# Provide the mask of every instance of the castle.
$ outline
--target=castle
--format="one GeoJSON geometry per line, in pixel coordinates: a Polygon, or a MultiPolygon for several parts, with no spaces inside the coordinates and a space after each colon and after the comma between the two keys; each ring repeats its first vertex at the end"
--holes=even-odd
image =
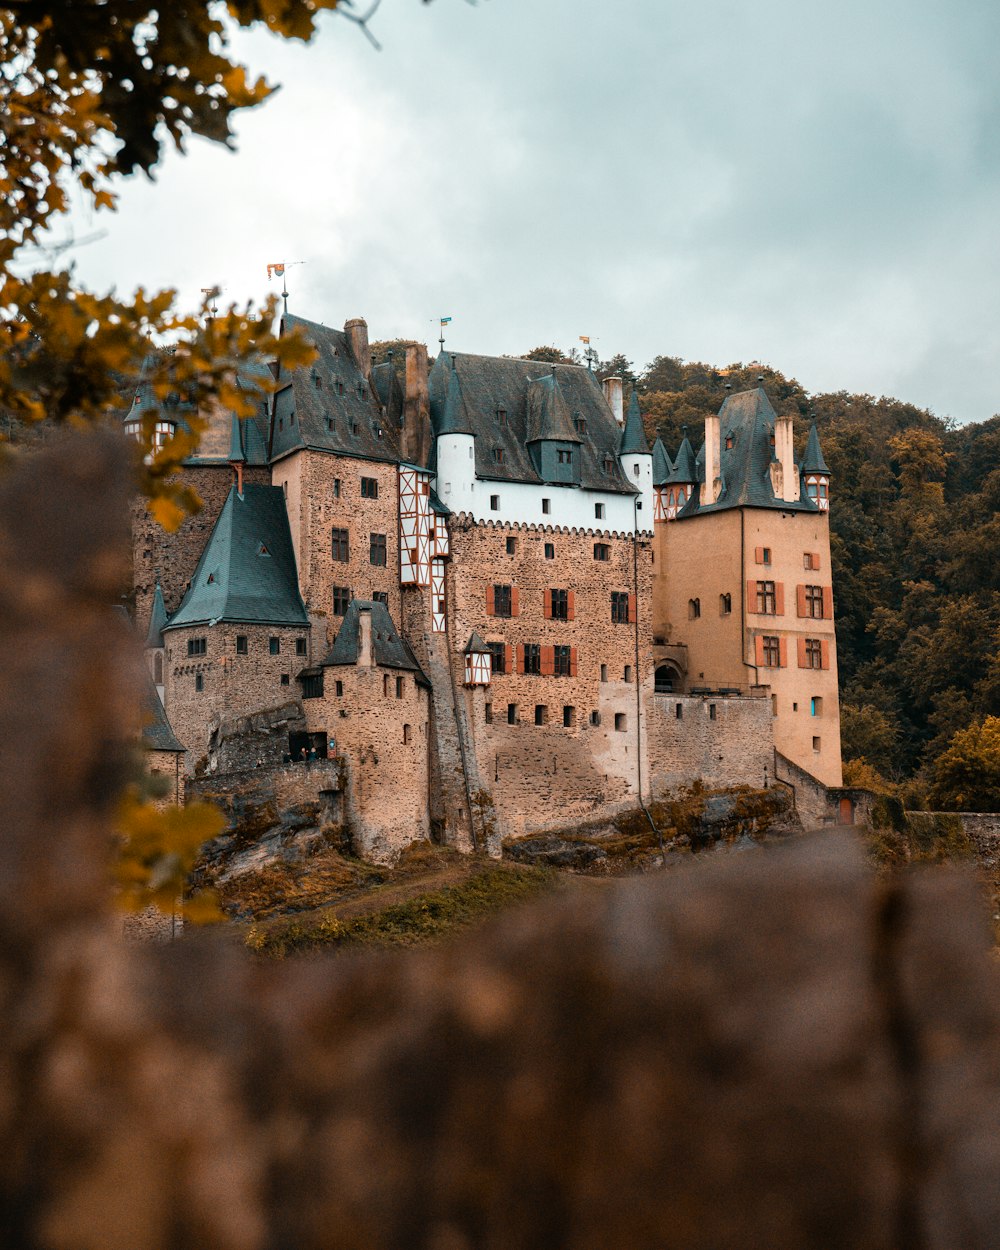
{"type": "MultiPolygon", "coordinates": [[[[672,459],[659,439],[649,447],[635,391],[625,411],[621,378],[598,379],[585,367],[442,351],[430,369],[422,346],[373,367],[365,321],[349,320],[341,331],[285,315],[318,350],[313,365],[273,378],[271,396],[251,369],[239,384],[260,397],[257,415],[246,420],[217,411],[184,474],[206,505],[174,535],[162,534],[137,502],[133,525],[136,608],[151,673],[189,772],[262,765],[219,753],[220,733],[243,719],[290,707],[281,761],[334,757],[342,762],[342,818],[358,854],[387,860],[412,839],[431,836],[464,849],[496,849],[502,837],[599,819],[700,778],[708,784],[788,785],[802,795],[835,792],[842,782],[828,513],[830,477],[814,427],[797,464],[792,418],[776,414],[762,388],[730,396],[707,421],[700,452],[685,437],[672,459]]],[[[159,404],[141,383],[124,427],[135,434],[141,414],[155,406],[156,439],[166,438],[185,416],[182,403],[159,404]]]]}

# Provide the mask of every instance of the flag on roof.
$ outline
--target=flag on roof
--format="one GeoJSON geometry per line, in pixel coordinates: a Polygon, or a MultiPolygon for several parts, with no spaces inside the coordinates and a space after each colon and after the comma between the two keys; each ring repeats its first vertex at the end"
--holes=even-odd
{"type": "Polygon", "coordinates": [[[586,345],[590,345],[590,336],[581,335],[579,338],[582,343],[586,345]]]}
{"type": "Polygon", "coordinates": [[[267,266],[268,279],[270,280],[273,275],[282,276],[285,271],[285,263],[274,263],[267,266]]]}

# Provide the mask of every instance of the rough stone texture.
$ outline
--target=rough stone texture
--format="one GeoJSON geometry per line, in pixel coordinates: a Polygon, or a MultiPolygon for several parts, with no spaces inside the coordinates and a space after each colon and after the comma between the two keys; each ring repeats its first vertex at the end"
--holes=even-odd
{"type": "MultiPolygon", "coordinates": [[[[181,480],[196,492],[203,504],[199,512],[185,519],[177,532],[168,535],[148,513],[145,499],[135,498],[131,504],[133,569],[132,575],[135,598],[135,619],[138,635],[145,638],[156,582],[160,581],[168,613],[177,610],[235,479],[233,470],[228,464],[185,466],[181,473],[181,480]]],[[[270,470],[267,466],[248,467],[244,471],[244,483],[270,485],[270,470]]]]}
{"type": "Polygon", "coordinates": [[[299,451],[273,463],[273,484],[284,488],[299,574],[300,591],[311,616],[318,622],[326,646],[332,644],[342,619],[332,615],[332,586],[348,587],[355,598],[371,600],[375,593],[385,593],[390,614],[395,622],[400,622],[398,477],[397,465],[321,452],[299,451]],[[332,558],[331,530],[335,527],[349,530],[349,561],[343,562],[332,558]],[[373,532],[386,535],[387,562],[384,567],[370,564],[370,537],[373,532]],[[378,498],[361,498],[361,477],[377,480],[378,498]],[[339,494],[334,484],[339,481],[339,494]]]}
{"type": "Polygon", "coordinates": [[[306,733],[306,723],[301,703],[296,699],[244,716],[214,718],[211,725],[206,772],[211,775],[220,774],[242,773],[262,767],[281,765],[290,750],[290,733],[306,733]]]}
{"type": "Polygon", "coordinates": [[[30,1250],[164,1250],[187,1245],[223,1250],[508,1250],[512,1248],[826,1250],[992,1250],[1000,1213],[1000,994],[979,893],[967,878],[942,870],[875,880],[854,845],[831,834],[751,856],[710,857],[705,867],[560,897],[447,947],[408,956],[319,959],[261,966],[229,943],[187,939],[166,949],[128,948],[115,940],[108,910],[107,833],[127,754],[122,732],[135,707],[122,658],[106,646],[106,606],[124,573],[126,501],[119,468],[97,440],[81,440],[71,452],[58,447],[0,479],[0,1049],[0,1242],[30,1250]]]}
{"type": "Polygon", "coordinates": [[[273,706],[282,699],[298,694],[297,674],[310,663],[310,632],[308,627],[297,627],[224,623],[216,626],[193,626],[167,630],[164,635],[166,647],[166,707],[175,736],[186,747],[185,766],[189,773],[206,753],[214,725],[222,718],[244,717],[273,706]],[[188,640],[206,638],[206,654],[188,656],[188,640]],[[238,636],[247,637],[247,655],[236,654],[238,636]],[[270,654],[269,639],[278,637],[280,649],[277,655],[270,654]],[[306,639],[306,655],[297,654],[296,645],[300,639],[306,639]],[[203,679],[203,690],[196,689],[198,675],[203,679]]]}
{"type": "Polygon", "coordinates": [[[655,694],[647,700],[647,722],[651,787],[654,798],[697,777],[708,786],[737,785],[742,784],[758,787],[773,779],[774,759],[772,730],[773,722],[770,700],[758,697],[695,697],[655,694]]]}

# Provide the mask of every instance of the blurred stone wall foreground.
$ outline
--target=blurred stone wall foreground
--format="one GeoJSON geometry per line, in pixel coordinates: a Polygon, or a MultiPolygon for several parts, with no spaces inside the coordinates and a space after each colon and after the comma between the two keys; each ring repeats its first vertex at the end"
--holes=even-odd
{"type": "Polygon", "coordinates": [[[941,870],[876,883],[853,845],[829,837],[774,852],[727,856],[664,879],[644,879],[535,907],[451,947],[412,955],[308,960],[264,967],[209,934],[162,949],[127,947],[114,939],[106,881],[110,805],[120,776],[129,693],[103,623],[127,553],[125,467],[114,445],[83,437],[49,448],[0,479],[0,1245],[75,1250],[480,1250],[639,1250],[644,1247],[738,1250],[995,1247],[1000,1237],[1000,1006],[980,898],[970,880],[941,870]]]}

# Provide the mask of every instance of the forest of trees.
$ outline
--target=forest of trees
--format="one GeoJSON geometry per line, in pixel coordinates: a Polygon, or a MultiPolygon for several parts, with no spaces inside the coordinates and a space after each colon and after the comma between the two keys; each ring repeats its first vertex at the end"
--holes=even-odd
{"type": "MultiPolygon", "coordinates": [[[[660,355],[639,372],[621,354],[594,366],[599,377],[619,372],[638,389],[649,440],[660,435],[672,456],[687,424],[694,447],[701,445],[704,416],[717,411],[728,393],[762,384],[776,410],[795,413],[801,449],[814,418],[833,474],[830,517],[845,761],[863,760],[889,781],[906,783],[911,802],[928,786],[930,801],[942,806],[962,806],[963,790],[940,766],[947,749],[980,750],[980,774],[989,767],[990,718],[1000,716],[1000,417],[962,427],[904,402],[842,392],[809,396],[796,380],[757,362],[719,368],[660,355]]],[[[1000,758],[986,787],[1000,807],[1000,758]]],[[[536,359],[570,359],[549,346],[527,353],[536,359]]]]}

